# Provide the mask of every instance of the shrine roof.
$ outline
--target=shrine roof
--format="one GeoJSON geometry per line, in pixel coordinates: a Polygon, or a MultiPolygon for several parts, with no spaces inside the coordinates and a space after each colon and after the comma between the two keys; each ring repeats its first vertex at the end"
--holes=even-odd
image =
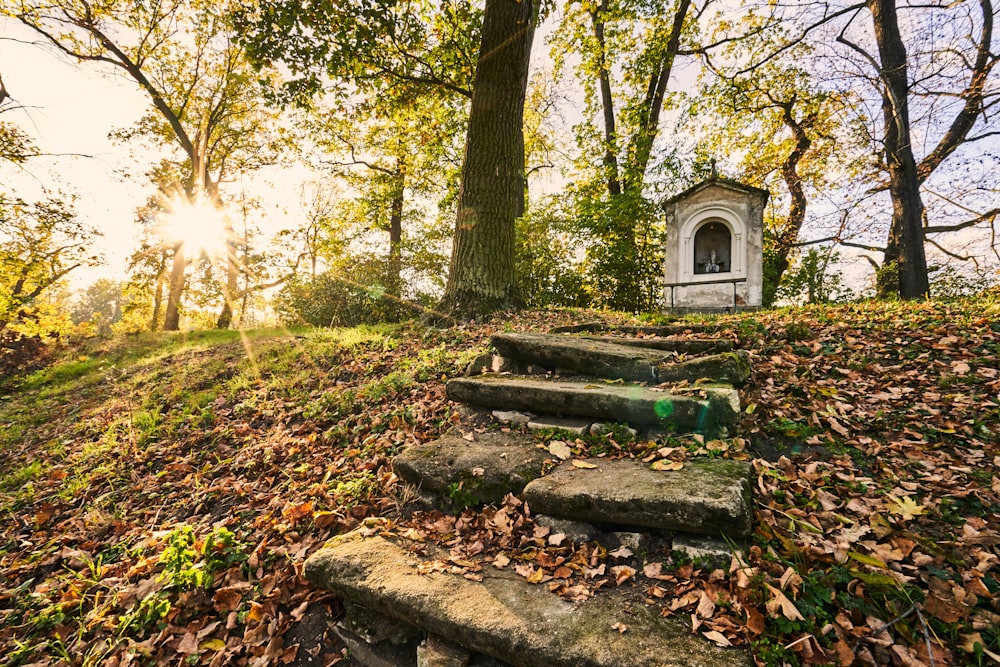
{"type": "Polygon", "coordinates": [[[769,191],[731,179],[713,174],[712,176],[667,199],[662,202],[661,206],[665,207],[691,196],[704,189],[713,186],[717,186],[751,195],[760,196],[765,203],[770,195],[769,191]]]}

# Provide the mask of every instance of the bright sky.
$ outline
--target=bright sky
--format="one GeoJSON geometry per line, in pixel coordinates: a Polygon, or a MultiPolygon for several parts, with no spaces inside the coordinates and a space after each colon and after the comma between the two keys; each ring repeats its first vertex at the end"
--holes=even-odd
{"type": "Polygon", "coordinates": [[[77,196],[76,209],[82,219],[103,232],[102,249],[108,261],[108,267],[79,273],[73,282],[88,283],[99,277],[124,274],[127,258],[134,245],[134,209],[144,200],[148,187],[143,176],[146,160],[140,162],[132,157],[133,147],[110,142],[109,131],[133,125],[149,102],[133,83],[90,64],[75,65],[51,52],[27,43],[35,39],[33,33],[10,19],[0,19],[0,71],[9,94],[25,108],[4,112],[3,119],[18,124],[32,137],[41,151],[53,155],[33,159],[22,171],[4,166],[2,184],[26,198],[40,196],[42,187],[77,196]]]}
{"type": "MultiPolygon", "coordinates": [[[[110,141],[109,132],[134,126],[151,103],[135,82],[117,74],[112,67],[93,63],[74,64],[49,48],[39,48],[34,33],[15,21],[0,18],[0,74],[11,97],[26,108],[4,112],[3,119],[21,126],[47,156],[32,159],[23,170],[5,166],[0,179],[2,186],[26,198],[41,196],[43,187],[77,196],[76,209],[81,220],[104,233],[99,245],[107,262],[105,266],[79,269],[69,276],[73,287],[85,286],[102,277],[125,278],[128,258],[137,245],[136,208],[144,203],[152,189],[145,175],[158,158],[147,146],[110,141]]],[[[316,176],[301,169],[283,167],[270,170],[248,186],[256,191],[270,194],[263,212],[272,227],[294,224],[300,183],[316,176]]]]}

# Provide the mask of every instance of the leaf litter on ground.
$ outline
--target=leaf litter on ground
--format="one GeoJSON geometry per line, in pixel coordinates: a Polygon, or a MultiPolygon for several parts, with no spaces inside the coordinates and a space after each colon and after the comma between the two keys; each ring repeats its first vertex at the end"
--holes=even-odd
{"type": "Polygon", "coordinates": [[[406,511],[413,493],[392,474],[389,458],[406,445],[433,440],[459,418],[444,397],[443,379],[459,374],[497,329],[538,330],[600,316],[581,312],[528,313],[444,331],[414,325],[254,338],[248,350],[238,342],[166,351],[155,349],[128,365],[98,364],[85,376],[63,379],[44,370],[27,377],[0,409],[0,500],[7,516],[0,562],[6,575],[0,591],[0,649],[15,664],[59,664],[65,655],[108,664],[333,664],[346,660],[341,645],[316,622],[341,613],[339,600],[301,580],[301,562],[330,537],[359,526],[403,540],[418,555],[436,544],[446,556],[425,561],[423,569],[476,579],[486,567],[508,569],[570,601],[585,600],[610,587],[634,590],[637,601],[690,621],[692,630],[721,645],[749,646],[759,664],[989,664],[1000,651],[1000,531],[1000,312],[995,298],[962,303],[863,304],[763,312],[719,319],[720,330],[753,355],[754,379],[744,393],[740,437],[720,440],[678,437],[662,442],[627,442],[601,448],[579,439],[546,448],[566,466],[628,455],[665,471],[704,454],[752,460],[757,473],[757,530],[745,554],[724,568],[680,559],[668,550],[641,558],[591,542],[578,543],[535,523],[527,504],[512,495],[498,506],[448,513],[406,511]]]}

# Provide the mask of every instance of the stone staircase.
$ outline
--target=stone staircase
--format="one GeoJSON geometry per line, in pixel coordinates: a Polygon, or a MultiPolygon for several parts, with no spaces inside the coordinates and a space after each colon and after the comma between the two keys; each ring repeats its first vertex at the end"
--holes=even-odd
{"type": "MultiPolygon", "coordinates": [[[[446,506],[458,489],[465,504],[494,504],[510,493],[525,498],[537,522],[579,541],[596,541],[610,549],[629,545],[654,560],[663,560],[668,552],[728,564],[732,552],[752,531],[753,468],[748,463],[719,459],[687,460],[680,469],[658,469],[636,459],[563,461],[540,444],[530,428],[559,427],[580,434],[599,434],[627,427],[643,438],[658,438],[670,433],[700,433],[710,437],[733,435],[740,412],[739,390],[750,378],[749,356],[725,339],[674,337],[691,329],[640,327],[603,331],[600,326],[582,325],[568,332],[496,334],[491,341],[497,353],[475,360],[466,376],[447,383],[447,398],[466,405],[465,421],[436,441],[408,448],[392,461],[396,474],[446,506]]],[[[477,582],[444,573],[419,574],[419,558],[385,538],[363,529],[334,540],[306,562],[306,577],[367,611],[354,610],[338,628],[358,664],[444,666],[488,665],[602,667],[751,665],[752,660],[745,652],[721,648],[691,633],[686,621],[662,617],[632,600],[625,589],[608,590],[582,602],[570,603],[510,572],[497,571],[477,582]],[[409,628],[405,641],[375,637],[351,620],[374,612],[389,617],[388,626],[409,628]],[[628,633],[611,628],[626,622],[628,633]]]]}

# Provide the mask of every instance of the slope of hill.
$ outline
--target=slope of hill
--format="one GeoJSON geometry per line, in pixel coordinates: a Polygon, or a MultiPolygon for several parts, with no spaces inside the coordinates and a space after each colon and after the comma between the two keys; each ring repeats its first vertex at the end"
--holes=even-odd
{"type": "MultiPolygon", "coordinates": [[[[414,325],[343,330],[154,336],[91,343],[54,365],[0,388],[0,503],[5,517],[0,552],[0,651],[11,664],[130,664],[297,665],[346,663],[340,647],[325,636],[328,620],[340,612],[339,602],[300,579],[301,562],[327,539],[372,516],[390,517],[399,531],[425,539],[472,540],[498,510],[454,510],[460,521],[437,514],[405,511],[414,493],[392,475],[388,459],[406,445],[435,438],[453,422],[453,408],[444,397],[444,381],[461,373],[497,330],[538,330],[585,320],[626,321],[625,317],[577,310],[498,317],[491,322],[443,330],[414,325]]],[[[662,613],[691,616],[693,629],[716,641],[750,646],[760,664],[932,664],[979,664],[1000,661],[1000,307],[989,296],[961,303],[868,304],[744,314],[715,320],[754,359],[754,377],[745,401],[740,437],[711,441],[689,436],[664,442],[619,443],[611,455],[644,457],[664,449],[678,461],[700,454],[753,460],[758,473],[758,527],[744,566],[721,572],[665,559],[648,571],[578,579],[576,594],[606,585],[632,586],[662,613]]],[[[531,554],[531,577],[557,560],[540,548],[531,554]]],[[[561,549],[584,550],[613,567],[614,557],[582,544],[561,549]]],[[[570,442],[578,456],[598,455],[591,441],[570,442]]],[[[486,549],[473,568],[510,556],[486,549]]],[[[510,507],[527,531],[532,520],[523,507],[510,507]]]]}

